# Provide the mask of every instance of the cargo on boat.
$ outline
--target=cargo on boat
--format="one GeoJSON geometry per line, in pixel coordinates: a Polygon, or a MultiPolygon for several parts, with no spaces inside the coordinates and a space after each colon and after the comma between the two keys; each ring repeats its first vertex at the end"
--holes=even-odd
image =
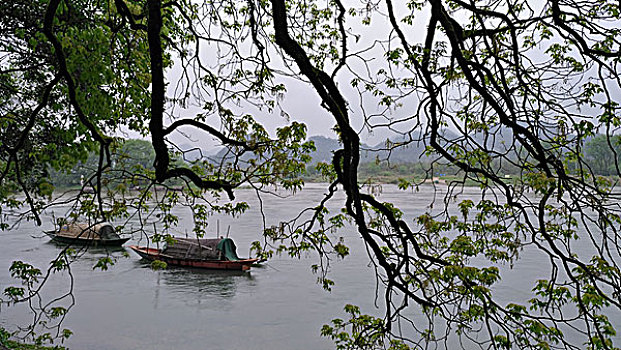
{"type": "Polygon", "coordinates": [[[95,224],[77,223],[63,225],[56,231],[44,231],[44,233],[51,237],[55,241],[65,243],[75,244],[96,245],[101,246],[105,245],[110,246],[120,246],[129,240],[132,237],[120,237],[112,224],[105,222],[95,224]]]}
{"type": "Polygon", "coordinates": [[[232,239],[228,238],[212,239],[182,238],[174,237],[175,243],[167,245],[164,249],[160,249],[147,247],[128,246],[135,252],[143,258],[151,261],[156,260],[163,261],[170,265],[210,269],[237,270],[247,270],[259,259],[243,259],[238,257],[236,251],[236,247],[232,239]]]}

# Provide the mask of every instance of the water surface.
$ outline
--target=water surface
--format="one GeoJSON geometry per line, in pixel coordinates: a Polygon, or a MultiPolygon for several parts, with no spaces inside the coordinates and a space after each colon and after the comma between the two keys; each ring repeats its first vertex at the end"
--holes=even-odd
{"type": "MultiPolygon", "coordinates": [[[[317,262],[316,257],[310,254],[297,259],[277,255],[261,268],[253,268],[249,273],[213,271],[170,267],[166,270],[154,271],[132,251],[127,258],[124,250],[91,249],[72,265],[74,280],[72,293],[75,302],[62,326],[75,332],[66,344],[71,349],[85,350],[168,349],[266,349],[334,349],[332,342],[320,336],[320,327],[334,318],[344,318],[343,306],[348,303],[359,305],[363,312],[381,316],[383,311],[375,306],[376,286],[374,270],[358,235],[351,226],[336,232],[335,238],[342,237],[351,250],[347,259],[331,261],[330,278],[337,281],[331,292],[326,292],[316,283],[317,277],[309,267],[317,262]],[[106,271],[93,270],[93,265],[107,253],[116,258],[116,264],[106,271]]],[[[209,223],[214,237],[219,226],[221,236],[229,230],[236,243],[239,256],[248,256],[251,241],[262,240],[263,225],[275,225],[284,220],[289,220],[306,207],[316,205],[326,191],[326,185],[310,184],[301,193],[287,198],[263,196],[263,215],[258,209],[260,205],[251,189],[241,189],[236,192],[238,199],[248,201],[252,208],[238,219],[215,215],[209,223]]],[[[14,230],[0,233],[0,289],[16,282],[9,277],[8,268],[13,260],[25,260],[43,269],[62,251],[62,246],[52,243],[40,233],[44,229],[52,229],[50,212],[43,228],[24,223],[14,230]]],[[[549,265],[537,251],[525,250],[515,267],[504,266],[502,270],[503,280],[495,289],[499,300],[528,300],[533,281],[550,276],[549,265]]],[[[421,187],[419,192],[404,192],[391,185],[384,185],[381,190],[380,200],[393,202],[410,217],[428,212],[434,199],[434,189],[430,186],[421,187]]],[[[30,322],[27,304],[0,309],[0,326],[11,328],[30,322]]],[[[42,291],[44,301],[71,292],[71,280],[66,273],[54,275],[42,291]]],[[[180,217],[179,236],[191,231],[191,214],[180,207],[176,212],[180,217]]],[[[481,195],[477,188],[466,188],[462,198],[477,198],[481,195]]],[[[434,211],[442,207],[443,191],[441,187],[435,195],[434,211]]],[[[336,210],[343,204],[343,196],[337,195],[330,206],[336,210]]],[[[138,236],[126,244],[145,243],[138,236]]]]}

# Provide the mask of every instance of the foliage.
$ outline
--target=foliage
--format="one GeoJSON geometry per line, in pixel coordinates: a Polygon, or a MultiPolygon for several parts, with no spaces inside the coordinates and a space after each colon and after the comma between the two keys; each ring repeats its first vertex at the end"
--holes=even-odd
{"type": "Polygon", "coordinates": [[[0,328],[0,345],[7,349],[14,350],[64,350],[65,348],[61,346],[45,346],[37,344],[26,344],[15,341],[8,339],[12,336],[8,331],[3,328],[0,328]]]}
{"type": "MultiPolygon", "coordinates": [[[[144,140],[132,139],[126,140],[117,140],[115,144],[115,148],[111,153],[111,167],[101,175],[109,181],[113,181],[118,177],[123,178],[117,174],[121,172],[147,175],[155,157],[155,155],[150,142],[144,140]]],[[[85,183],[90,179],[95,179],[93,175],[97,173],[98,166],[99,152],[89,152],[88,157],[83,161],[78,161],[72,168],[52,169],[49,170],[50,183],[56,188],[81,188],[82,186],[93,187],[93,183],[85,183]]],[[[148,182],[143,179],[140,183],[144,185],[148,182]]]]}
{"type": "Polygon", "coordinates": [[[618,165],[621,160],[621,137],[617,135],[597,135],[586,141],[584,147],[584,157],[588,165],[594,174],[609,176],[618,174],[618,165]]]}
{"type": "MultiPolygon", "coordinates": [[[[386,334],[393,332],[392,325],[401,325],[393,335],[410,339],[409,345],[426,348],[429,343],[450,348],[579,348],[614,348],[614,331],[607,315],[619,315],[618,257],[616,246],[619,211],[613,207],[617,196],[612,182],[597,175],[619,174],[615,153],[618,106],[613,97],[618,85],[619,45],[613,23],[619,24],[618,4],[603,1],[578,10],[572,2],[546,1],[535,6],[525,1],[512,2],[412,1],[406,5],[389,0],[347,10],[343,2],[299,4],[273,0],[270,8],[276,43],[311,84],[335,122],[343,148],[333,153],[333,177],[347,195],[344,211],[356,225],[379,271],[378,278],[385,286],[386,334]],[[434,162],[458,168],[460,177],[449,182],[444,209],[409,219],[390,203],[383,203],[360,189],[361,150],[358,132],[353,129],[351,119],[360,113],[367,128],[394,127],[406,136],[404,144],[423,142],[434,162]],[[548,279],[534,283],[532,299],[507,304],[498,302],[494,287],[502,280],[500,267],[518,265],[522,249],[533,249],[549,258],[548,279]],[[460,188],[469,183],[477,183],[483,193],[479,202],[459,199],[460,188]],[[316,55],[324,39],[320,33],[333,32],[333,55],[316,55]],[[595,163],[606,154],[592,150],[597,144],[610,152],[605,169],[595,163]],[[383,35],[376,30],[371,38],[363,26],[391,28],[383,35]],[[407,316],[414,303],[427,319],[407,316]],[[305,11],[318,11],[317,21],[302,21],[305,11]],[[350,98],[351,90],[359,92],[359,101],[350,98]],[[606,277],[596,271],[601,267],[610,272],[606,277]],[[584,254],[586,244],[597,254],[584,254]],[[349,77],[350,89],[341,83],[349,77]],[[593,261],[606,261],[596,268],[593,261]],[[402,324],[412,324],[406,332],[402,324]]],[[[321,227],[325,213],[323,204],[318,219],[290,223],[289,237],[294,239],[321,227]]],[[[417,183],[405,179],[398,184],[405,189],[416,189],[417,183]]],[[[338,342],[353,338],[327,333],[338,342]]],[[[394,149],[401,145],[387,144],[385,148],[394,149]]],[[[366,322],[371,330],[374,320],[366,322]]]]}
{"type": "MultiPolygon", "coordinates": [[[[291,78],[304,83],[319,98],[326,114],[316,114],[320,123],[330,123],[341,145],[329,161],[317,164],[317,172],[329,183],[325,197],[291,220],[265,229],[265,242],[252,246],[264,258],[280,252],[294,257],[315,251],[319,262],[312,266],[326,290],[335,284],[328,274],[333,257],[347,258],[349,251],[337,234],[347,223],[356,226],[383,287],[383,318],[368,316],[354,307],[348,307],[350,321],[339,321],[323,331],[342,348],[427,348],[614,349],[621,299],[618,190],[615,181],[599,175],[618,176],[619,81],[621,11],[618,1],[600,0],[590,2],[505,0],[463,1],[459,0],[365,1],[359,3],[275,0],[265,1],[57,0],[17,1],[0,3],[0,200],[3,210],[28,207],[25,218],[40,221],[40,213],[54,202],[50,173],[89,163],[88,152],[98,152],[85,182],[92,190],[72,194],[73,209],[67,219],[118,220],[121,226],[132,216],[158,219],[152,231],[137,229],[154,242],[167,242],[178,221],[171,208],[184,204],[192,210],[196,236],[202,236],[213,212],[242,215],[249,205],[234,200],[234,189],[248,184],[260,195],[278,188],[297,192],[315,144],[306,140],[306,125],[291,120],[281,104],[291,78]],[[432,203],[428,212],[414,217],[391,203],[380,201],[373,190],[365,192],[360,169],[380,174],[382,161],[409,147],[425,147],[424,176],[432,180],[436,170],[452,170],[440,208],[432,203]],[[524,283],[525,300],[499,300],[497,293],[507,267],[518,266],[524,250],[545,256],[541,271],[548,277],[524,283]],[[122,145],[116,135],[129,131],[148,137],[152,148],[132,149],[150,159],[135,166],[115,166],[113,154],[122,145]],[[225,149],[222,159],[192,158],[176,139],[193,134],[210,137],[225,149]],[[361,132],[392,131],[401,136],[373,150],[362,149],[361,132]],[[262,113],[282,116],[287,125],[271,131],[260,123],[262,113]],[[476,200],[459,197],[466,184],[477,184],[481,194],[476,200]],[[378,163],[360,167],[363,152],[383,154],[378,163]],[[338,191],[346,195],[339,211],[328,210],[338,191]]],[[[26,263],[16,263],[11,270],[21,285],[4,291],[10,300],[34,298],[42,273],[26,263]]],[[[414,195],[422,180],[405,177],[398,182],[404,196],[414,195]]],[[[107,268],[109,260],[101,260],[99,267],[107,268]]]]}
{"type": "Polygon", "coordinates": [[[349,314],[350,319],[346,321],[339,319],[332,320],[332,325],[324,325],[321,330],[322,336],[330,337],[335,342],[337,350],[352,349],[365,349],[369,350],[376,349],[399,350],[407,350],[411,348],[404,342],[400,340],[390,339],[387,335],[385,323],[383,319],[361,314],[359,307],[349,304],[343,309],[349,314]],[[346,329],[351,327],[351,330],[346,329]]]}

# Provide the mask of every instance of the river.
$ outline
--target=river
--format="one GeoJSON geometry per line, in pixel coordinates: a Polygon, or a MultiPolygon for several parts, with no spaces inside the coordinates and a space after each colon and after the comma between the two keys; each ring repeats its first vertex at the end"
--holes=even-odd
{"type": "MultiPolygon", "coordinates": [[[[356,231],[350,226],[337,233],[351,249],[348,258],[331,261],[330,278],[337,282],[330,293],[322,289],[310,267],[318,260],[311,254],[298,258],[276,255],[263,266],[244,273],[237,273],[176,268],[154,271],[133,252],[112,251],[117,263],[106,271],[93,270],[94,263],[108,252],[103,249],[91,249],[72,265],[74,304],[62,325],[74,333],[64,345],[71,349],[83,350],[176,349],[266,349],[334,349],[332,341],[320,336],[320,328],[334,318],[346,318],[343,308],[348,302],[357,305],[366,313],[381,315],[381,310],[375,306],[376,285],[373,268],[356,231]]],[[[0,259],[0,289],[16,283],[9,275],[8,268],[13,260],[24,260],[44,270],[62,249],[40,233],[43,229],[52,229],[51,212],[47,214],[43,228],[26,223],[11,231],[1,232],[0,259]]],[[[222,235],[230,228],[230,235],[235,240],[239,256],[248,256],[251,241],[262,240],[263,221],[254,190],[240,189],[236,191],[237,199],[248,201],[252,208],[238,219],[222,216],[213,216],[210,226],[215,235],[217,225],[222,235]]],[[[283,198],[266,195],[262,197],[265,220],[268,226],[291,218],[302,209],[318,202],[326,191],[326,185],[308,184],[304,190],[294,196],[283,198]]],[[[537,267],[539,257],[526,253],[514,269],[507,268],[505,279],[510,282],[497,286],[502,298],[526,298],[522,277],[527,276],[530,281],[547,275],[548,271],[537,267]]],[[[391,201],[409,215],[419,215],[429,210],[434,194],[432,186],[422,186],[420,192],[407,194],[392,185],[383,185],[380,197],[381,201],[391,201]]],[[[0,309],[0,326],[11,329],[18,325],[28,324],[30,318],[26,304],[0,309]]],[[[42,291],[44,300],[65,294],[72,287],[67,273],[54,275],[42,291]]],[[[179,210],[181,232],[191,230],[190,212],[179,210]]],[[[469,188],[463,196],[477,198],[479,189],[469,188]]],[[[336,208],[342,204],[343,197],[338,194],[331,205],[336,208]]],[[[139,237],[135,237],[127,245],[137,243],[139,237]]],[[[436,206],[442,205],[440,196],[436,201],[436,206]]]]}

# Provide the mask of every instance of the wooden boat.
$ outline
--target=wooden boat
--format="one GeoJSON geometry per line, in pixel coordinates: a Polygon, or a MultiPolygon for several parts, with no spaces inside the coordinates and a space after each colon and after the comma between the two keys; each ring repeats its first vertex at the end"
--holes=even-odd
{"type": "Polygon", "coordinates": [[[120,237],[116,232],[114,228],[110,223],[102,222],[103,223],[93,224],[92,225],[80,223],[68,224],[61,226],[59,230],[55,231],[44,231],[44,233],[51,237],[55,241],[64,243],[100,246],[120,246],[129,240],[132,237],[120,237]]]}
{"type": "Polygon", "coordinates": [[[237,256],[235,244],[230,238],[214,239],[201,239],[175,238],[175,243],[171,245],[167,245],[164,249],[160,249],[147,247],[129,246],[131,249],[143,258],[150,261],[157,260],[162,261],[170,265],[191,267],[209,269],[232,270],[249,270],[252,264],[256,263],[259,259],[242,259],[237,256]]]}

